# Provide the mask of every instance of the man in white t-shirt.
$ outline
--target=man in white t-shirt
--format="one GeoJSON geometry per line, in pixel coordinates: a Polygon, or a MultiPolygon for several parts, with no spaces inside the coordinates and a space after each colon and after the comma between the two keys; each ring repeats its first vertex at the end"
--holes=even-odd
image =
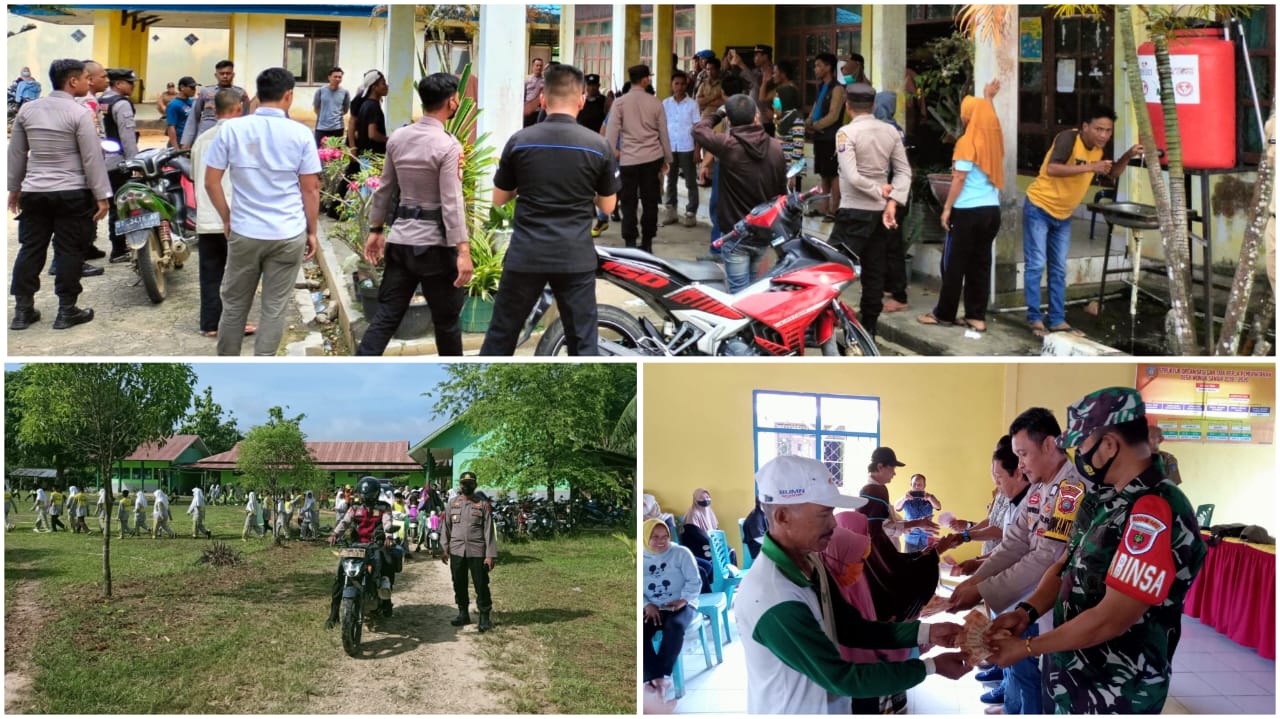
{"type": "Polygon", "coordinates": [[[209,148],[204,183],[212,202],[227,229],[228,258],[221,289],[223,313],[218,326],[217,354],[239,356],[248,315],[260,277],[262,283],[260,317],[254,351],[257,356],[274,356],[278,350],[298,268],[315,254],[318,247],[317,226],[321,164],[312,134],[306,125],[288,119],[286,112],[293,102],[295,79],[290,71],[279,67],[265,69],[257,78],[259,108],[254,115],[225,124],[209,148]],[[232,179],[232,203],[228,203],[221,180],[229,173],[232,179]]]}

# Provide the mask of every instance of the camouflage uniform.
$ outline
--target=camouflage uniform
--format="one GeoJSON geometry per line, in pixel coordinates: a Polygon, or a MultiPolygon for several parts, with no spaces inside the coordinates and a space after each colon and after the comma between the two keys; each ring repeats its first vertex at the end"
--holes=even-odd
{"type": "MultiPolygon", "coordinates": [[[[1191,504],[1155,462],[1118,492],[1109,484],[1099,483],[1080,514],[1060,577],[1062,582],[1054,608],[1054,625],[1059,626],[1100,603],[1109,587],[1150,606],[1141,619],[1119,636],[1091,647],[1047,656],[1046,686],[1058,713],[1160,713],[1168,695],[1173,654],[1179,641],[1184,598],[1207,553],[1191,504]]],[[[1134,390],[1113,388],[1090,395],[1068,410],[1069,427],[1059,440],[1060,446],[1078,447],[1093,430],[1144,417],[1142,401],[1134,390]]]]}

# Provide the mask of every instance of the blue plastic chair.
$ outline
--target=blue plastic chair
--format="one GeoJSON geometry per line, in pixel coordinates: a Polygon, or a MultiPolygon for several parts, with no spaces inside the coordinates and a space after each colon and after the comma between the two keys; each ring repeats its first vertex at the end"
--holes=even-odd
{"type": "MultiPolygon", "coordinates": [[[[681,653],[677,657],[672,674],[672,679],[677,700],[685,695],[683,661],[683,646],[681,653]]],[[[703,651],[705,661],[708,670],[712,668],[712,664],[703,621],[700,616],[697,623],[697,628],[703,651]]],[[[653,637],[655,651],[660,647],[662,636],[662,630],[658,630],[653,637]]]]}
{"type": "Polygon", "coordinates": [[[741,560],[740,574],[745,574],[749,569],[753,562],[753,558],[748,550],[744,528],[745,518],[738,518],[738,526],[740,534],[741,544],[741,552],[740,556],[741,560]]]}
{"type": "Polygon", "coordinates": [[[717,664],[723,663],[723,644],[728,642],[727,637],[722,638],[720,627],[723,620],[727,629],[728,600],[724,592],[712,592],[699,595],[697,608],[700,615],[709,620],[712,630],[717,664]]]}
{"type": "Polygon", "coordinates": [[[720,618],[723,623],[725,643],[732,642],[732,631],[728,613],[733,603],[733,597],[737,587],[742,578],[731,569],[727,540],[723,530],[713,530],[708,533],[710,539],[713,568],[713,576],[711,588],[713,593],[724,593],[726,599],[724,608],[720,614],[720,618]]]}

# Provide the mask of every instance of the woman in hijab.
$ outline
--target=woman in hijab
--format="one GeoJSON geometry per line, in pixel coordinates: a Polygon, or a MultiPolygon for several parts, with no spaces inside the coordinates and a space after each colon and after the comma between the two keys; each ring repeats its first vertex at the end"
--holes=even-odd
{"type": "Polygon", "coordinates": [[[74,533],[79,533],[79,529],[76,517],[80,499],[78,487],[73,485],[69,487],[66,503],[66,509],[71,530],[74,533]]]}
{"type": "Polygon", "coordinates": [[[133,536],[138,536],[140,530],[150,533],[152,528],[147,525],[146,515],[149,504],[145,495],[145,491],[140,490],[137,494],[134,506],[134,519],[133,536]]]}
{"type": "Polygon", "coordinates": [[[33,531],[38,532],[47,532],[51,531],[49,516],[49,498],[43,488],[38,488],[36,492],[36,496],[33,504],[32,511],[36,513],[36,521],[33,531]]]}
{"type": "Polygon", "coordinates": [[[719,528],[716,516],[711,508],[711,496],[705,488],[698,488],[693,493],[693,503],[684,516],[679,542],[692,551],[704,576],[704,592],[709,592],[714,568],[712,561],[709,532],[719,528]]]}
{"type": "Polygon", "coordinates": [[[864,573],[867,579],[878,621],[910,621],[916,619],[924,606],[934,594],[939,581],[939,555],[933,549],[907,554],[898,551],[893,541],[885,533],[884,523],[889,517],[891,508],[887,487],[874,481],[863,486],[859,495],[870,500],[857,511],[865,515],[868,522],[868,535],[871,541],[871,552],[867,558],[864,573]]]}
{"type": "Polygon", "coordinates": [[[193,522],[193,538],[197,538],[203,534],[207,539],[211,537],[211,532],[205,528],[204,523],[207,502],[202,489],[198,487],[193,489],[192,500],[187,513],[192,516],[193,522]]]}
{"type": "Polygon", "coordinates": [[[163,489],[157,489],[154,494],[153,505],[153,512],[154,528],[152,532],[153,539],[165,534],[170,538],[175,538],[176,534],[169,526],[171,515],[170,501],[163,489]]]}
{"type": "Polygon", "coordinates": [[[966,129],[955,145],[951,188],[940,219],[948,234],[944,254],[942,283],[937,303],[932,311],[917,318],[921,324],[958,324],[957,313],[962,292],[964,301],[964,324],[979,332],[984,331],[991,271],[991,245],[1000,227],[1000,190],[1004,185],[1004,147],[1002,130],[991,101],[1000,88],[999,80],[994,80],[985,87],[984,98],[967,97],[962,101],[960,117],[966,129]]]}
{"type": "Polygon", "coordinates": [[[647,519],[643,526],[643,562],[642,591],[644,598],[642,655],[643,681],[664,692],[684,642],[684,635],[691,623],[699,620],[697,604],[702,582],[692,554],[687,548],[673,543],[667,526],[660,519],[647,519]],[[658,631],[662,631],[660,646],[655,651],[652,640],[658,631]]]}
{"type": "Polygon", "coordinates": [[[99,488],[95,509],[95,513],[98,519],[100,527],[100,531],[106,532],[107,513],[106,506],[106,488],[99,488]]]}
{"type": "Polygon", "coordinates": [[[255,491],[249,491],[247,501],[245,507],[246,517],[242,539],[247,541],[248,535],[251,529],[258,537],[263,537],[265,533],[263,527],[263,512],[255,491]]]}
{"type": "MultiPolygon", "coordinates": [[[[835,514],[837,527],[821,557],[826,567],[834,579],[841,596],[867,620],[876,621],[877,616],[868,581],[865,575],[865,562],[871,550],[867,516],[855,511],[835,514]]],[[[911,651],[906,649],[881,649],[877,650],[848,647],[840,645],[841,657],[851,662],[869,664],[906,661],[911,658],[911,651]]],[[[906,692],[901,692],[886,697],[853,698],[853,714],[901,713],[897,709],[906,710],[906,692]]]]}
{"type": "Polygon", "coordinates": [[[315,538],[317,532],[318,518],[318,509],[312,490],[306,490],[301,512],[302,528],[301,535],[303,539],[315,538]]]}

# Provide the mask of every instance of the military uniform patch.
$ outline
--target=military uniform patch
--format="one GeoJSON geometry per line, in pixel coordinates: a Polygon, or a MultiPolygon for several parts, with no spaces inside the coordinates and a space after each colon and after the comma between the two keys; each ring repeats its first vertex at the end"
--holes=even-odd
{"type": "Polygon", "coordinates": [[[1145,554],[1151,550],[1160,534],[1168,528],[1167,524],[1148,514],[1134,514],[1130,518],[1123,540],[1125,550],[1132,555],[1138,555],[1145,554]]]}

